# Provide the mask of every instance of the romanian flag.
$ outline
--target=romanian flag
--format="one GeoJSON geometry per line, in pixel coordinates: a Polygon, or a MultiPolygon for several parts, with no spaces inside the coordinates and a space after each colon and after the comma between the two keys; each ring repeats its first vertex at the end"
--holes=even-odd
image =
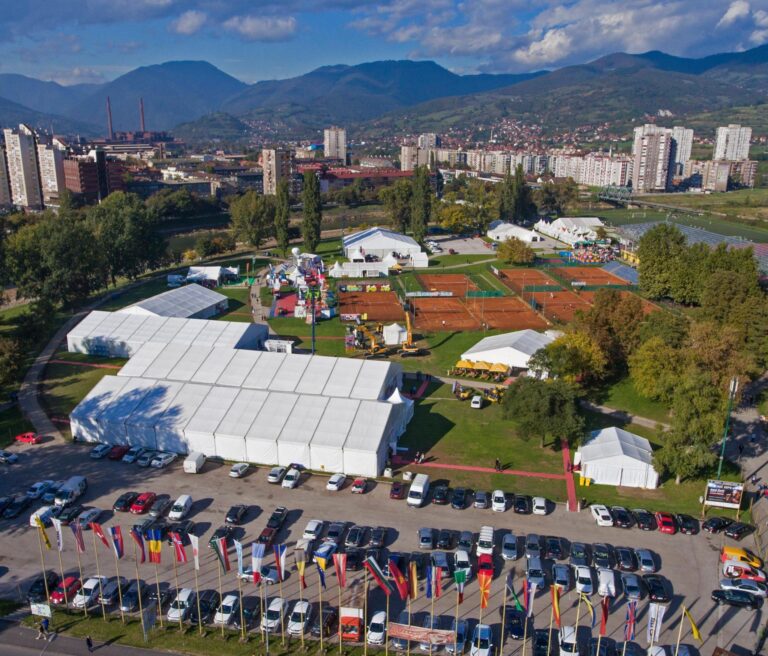
{"type": "Polygon", "coordinates": [[[480,605],[482,609],[488,608],[491,588],[491,573],[482,572],[478,572],[478,580],[480,591],[480,605]]]}
{"type": "Polygon", "coordinates": [[[210,545],[217,557],[224,573],[229,572],[231,568],[228,555],[228,550],[226,537],[221,537],[210,541],[210,545]]]}
{"type": "Polygon", "coordinates": [[[411,561],[409,565],[409,574],[408,579],[409,593],[411,600],[415,600],[418,595],[418,574],[417,565],[415,561],[411,561]]]}
{"type": "Polygon", "coordinates": [[[376,583],[382,590],[386,596],[390,595],[393,589],[387,580],[380,566],[373,557],[369,556],[364,560],[363,565],[364,567],[373,578],[376,583]]]}
{"type": "Polygon", "coordinates": [[[149,554],[149,562],[157,564],[161,564],[162,542],[162,533],[160,529],[149,529],[146,533],[147,543],[149,554]]]}
{"type": "Polygon", "coordinates": [[[560,591],[560,587],[556,585],[552,585],[551,588],[552,605],[554,621],[559,629],[561,626],[561,620],[559,604],[560,591]]]}
{"type": "Polygon", "coordinates": [[[35,521],[37,526],[39,530],[40,537],[41,537],[45,544],[47,549],[50,550],[52,547],[43,523],[39,515],[35,515],[35,521]]]}
{"type": "Polygon", "coordinates": [[[392,558],[389,561],[389,570],[393,580],[394,580],[395,586],[400,596],[403,601],[408,597],[408,584],[405,577],[397,566],[396,562],[392,558]]]}
{"type": "MultiPolygon", "coordinates": [[[[146,559],[146,555],[145,551],[144,540],[140,532],[134,528],[130,528],[130,534],[135,543],[139,549],[140,555],[140,563],[144,563],[146,559]]],[[[81,536],[82,539],[82,533],[81,536]]]]}
{"type": "Polygon", "coordinates": [[[338,584],[342,588],[346,588],[346,573],[347,555],[335,553],[333,556],[333,561],[338,584]]]}
{"type": "Polygon", "coordinates": [[[605,636],[606,634],[608,617],[609,611],[610,599],[608,596],[604,596],[601,600],[601,621],[599,633],[600,636],[605,636]]]}
{"type": "Polygon", "coordinates": [[[702,637],[700,632],[691,615],[687,608],[683,605],[683,615],[687,618],[689,622],[691,627],[691,631],[693,638],[699,641],[702,641],[702,637]]]}

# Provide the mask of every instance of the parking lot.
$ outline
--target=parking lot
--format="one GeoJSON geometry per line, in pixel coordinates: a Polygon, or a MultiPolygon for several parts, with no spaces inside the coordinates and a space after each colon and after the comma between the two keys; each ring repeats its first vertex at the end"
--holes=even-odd
{"type": "MultiPolygon", "coordinates": [[[[37,480],[80,474],[88,476],[89,490],[79,502],[106,510],[99,521],[105,526],[121,524],[127,553],[120,572],[126,577],[133,569],[133,547],[127,530],[137,521],[136,516],[110,511],[115,499],[125,490],[164,492],[173,499],[186,492],[195,499],[190,516],[196,523],[201,545],[200,589],[217,589],[217,566],[213,552],[204,545],[232,504],[243,503],[252,506],[243,525],[234,536],[246,546],[246,565],[249,565],[250,544],[258,536],[275,506],[284,505],[291,511],[276,541],[288,544],[289,575],[282,587],[284,596],[292,602],[299,598],[299,582],[291,550],[310,518],[389,527],[386,546],[391,551],[411,552],[418,549],[417,532],[420,527],[478,532],[482,525],[495,526],[497,546],[503,533],[511,531],[521,539],[530,533],[589,543],[599,542],[653,550],[661,567],[659,572],[670,581],[675,592],[662,624],[661,645],[675,645],[682,603],[690,610],[705,639],[703,645],[694,645],[687,622],[683,628],[683,643],[697,647],[705,655],[718,646],[744,652],[752,649],[764,613],[717,606],[709,599],[720,578],[718,552],[724,540],[720,535],[667,535],[635,529],[598,528],[588,512],[568,513],[560,504],[547,516],[525,515],[431,505],[421,509],[408,509],[404,500],[389,500],[389,485],[375,482],[365,495],[350,495],[351,480],[341,492],[325,491],[326,476],[305,476],[297,489],[290,490],[266,483],[267,468],[252,468],[249,475],[239,480],[228,478],[228,466],[208,463],[201,475],[184,474],[179,460],[166,470],[146,469],[118,462],[89,459],[89,446],[50,444],[13,449],[21,453],[18,465],[0,466],[3,493],[22,492],[37,480]]],[[[36,530],[29,528],[29,510],[17,519],[0,522],[0,595],[17,598],[41,571],[36,530]]],[[[483,621],[492,624],[496,645],[501,634],[499,609],[504,599],[504,580],[513,571],[514,588],[520,598],[526,559],[504,562],[496,549],[494,576],[488,608],[483,611],[483,621]]],[[[474,624],[480,616],[477,578],[470,578],[459,614],[474,624]]],[[[607,636],[622,641],[626,604],[620,593],[611,604],[607,636]]],[[[449,622],[456,610],[455,587],[445,577],[442,597],[434,600],[434,611],[449,622]]],[[[546,628],[550,621],[549,589],[538,591],[533,610],[535,628],[546,628]]],[[[63,562],[67,573],[76,573],[77,561],[71,532],[65,528],[63,562]]],[[[87,531],[82,561],[84,577],[96,575],[92,535],[87,531]]],[[[572,588],[561,600],[562,623],[576,623],[576,595],[572,588]]],[[[635,642],[646,648],[647,599],[639,604],[635,642]]],[[[425,597],[422,579],[418,599],[412,603],[413,622],[419,624],[433,602],[425,597]]],[[[160,578],[174,587],[172,549],[164,544],[160,578]]],[[[319,589],[315,567],[307,567],[305,598],[317,605],[319,589]]],[[[189,564],[178,566],[179,587],[195,587],[191,553],[189,564]]],[[[338,588],[330,566],[323,602],[337,606],[338,588]]],[[[110,552],[98,543],[102,575],[114,576],[114,563],[110,552]]],[[[224,577],[223,593],[236,591],[236,557],[230,545],[233,571],[224,577]]],[[[369,597],[369,613],[384,609],[384,595],[376,589],[369,597]]],[[[589,640],[589,619],[582,605],[579,640],[589,640]]],[[[58,571],[53,530],[48,530],[55,549],[45,553],[46,566],[58,571]]],[[[390,620],[395,622],[403,605],[396,593],[390,599],[390,620]]],[[[522,642],[508,639],[503,653],[520,653],[522,642]]],[[[154,566],[139,565],[142,578],[154,583],[154,566]]],[[[599,597],[592,596],[598,623],[591,632],[596,638],[599,625],[599,597]]],[[[257,587],[250,583],[244,584],[244,595],[257,595],[257,587]]],[[[348,581],[364,576],[361,572],[349,572],[348,581]]]]}

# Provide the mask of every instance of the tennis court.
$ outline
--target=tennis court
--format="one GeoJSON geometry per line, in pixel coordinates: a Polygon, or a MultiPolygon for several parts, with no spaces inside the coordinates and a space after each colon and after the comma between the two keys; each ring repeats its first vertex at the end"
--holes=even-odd
{"type": "Polygon", "coordinates": [[[420,274],[415,277],[426,291],[450,292],[455,296],[462,297],[466,296],[467,292],[478,290],[477,285],[464,274],[420,274]]]}
{"type": "Polygon", "coordinates": [[[599,267],[563,267],[554,269],[558,275],[572,282],[583,282],[589,285],[613,285],[621,287],[629,285],[629,282],[618,277],[599,267]]]}
{"type": "Polygon", "coordinates": [[[472,315],[459,298],[449,297],[425,297],[423,298],[411,298],[410,302],[415,309],[415,319],[414,323],[416,328],[427,331],[455,331],[476,330],[480,329],[480,321],[472,315]]]}
{"type": "Polygon", "coordinates": [[[517,293],[522,294],[526,287],[533,287],[551,286],[557,289],[562,289],[561,285],[541,270],[524,268],[518,268],[516,269],[504,269],[500,270],[500,280],[511,289],[517,293]]]}
{"type": "Polygon", "coordinates": [[[589,301],[583,296],[570,291],[554,291],[552,292],[531,292],[530,296],[536,303],[542,314],[547,318],[554,321],[565,323],[570,322],[574,317],[576,312],[580,310],[588,310],[591,306],[589,301]]]}
{"type": "Polygon", "coordinates": [[[404,312],[396,294],[392,292],[339,292],[339,314],[356,314],[365,315],[366,320],[381,321],[400,321],[404,319],[404,312]]]}
{"type": "Polygon", "coordinates": [[[494,329],[521,330],[526,329],[543,329],[548,326],[547,322],[527,304],[517,297],[491,297],[487,298],[468,298],[463,301],[471,313],[489,328],[494,329]]]}

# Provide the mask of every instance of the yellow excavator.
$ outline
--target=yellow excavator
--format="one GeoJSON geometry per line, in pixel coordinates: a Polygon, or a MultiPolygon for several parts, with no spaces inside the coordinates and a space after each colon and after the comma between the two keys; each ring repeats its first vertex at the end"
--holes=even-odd
{"type": "Polygon", "coordinates": [[[423,354],[421,350],[414,342],[411,322],[409,313],[406,310],[405,314],[405,318],[407,333],[406,340],[401,343],[399,351],[401,357],[416,356],[423,354]]]}
{"type": "Polygon", "coordinates": [[[356,331],[364,336],[360,341],[364,346],[366,338],[368,341],[368,345],[364,347],[371,356],[383,354],[386,350],[385,346],[377,341],[376,336],[364,324],[357,327],[356,331]]]}

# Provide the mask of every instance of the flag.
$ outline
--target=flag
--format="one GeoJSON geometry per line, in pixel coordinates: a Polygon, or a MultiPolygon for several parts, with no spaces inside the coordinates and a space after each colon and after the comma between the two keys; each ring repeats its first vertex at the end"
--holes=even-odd
{"type": "Polygon", "coordinates": [[[396,562],[392,558],[389,561],[389,570],[394,583],[400,597],[404,602],[408,595],[408,585],[405,577],[397,566],[396,562]]]}
{"type": "MultiPolygon", "coordinates": [[[[327,570],[328,564],[328,558],[317,551],[314,555],[314,559],[318,569],[324,572],[327,570]]],[[[345,559],[345,568],[346,566],[346,557],[345,559]]]]}
{"type": "Polygon", "coordinates": [[[265,546],[264,544],[253,542],[252,547],[251,566],[254,583],[259,583],[261,576],[261,570],[263,559],[265,552],[265,546]]]}
{"type": "Polygon", "coordinates": [[[209,543],[217,558],[224,573],[229,572],[231,568],[228,555],[228,550],[226,537],[219,538],[213,539],[209,543]]]}
{"type": "Polygon", "coordinates": [[[601,600],[601,621],[599,635],[604,637],[606,634],[607,624],[609,611],[610,599],[608,596],[604,596],[601,600]]]}
{"type": "Polygon", "coordinates": [[[102,527],[98,522],[92,522],[88,525],[95,534],[107,548],[111,548],[111,547],[102,527]]]}
{"type": "Polygon", "coordinates": [[[591,618],[591,627],[594,628],[596,623],[596,617],[593,606],[591,602],[587,596],[583,592],[580,595],[581,600],[585,603],[591,618]]]}
{"type": "Polygon", "coordinates": [[[174,549],[176,562],[179,563],[184,564],[188,562],[187,555],[183,543],[182,535],[178,532],[171,532],[170,536],[174,549]]]}
{"type": "Polygon", "coordinates": [[[274,545],[275,563],[277,569],[278,579],[281,583],[284,579],[284,575],[286,562],[287,547],[284,543],[279,545],[274,545]]]}
{"type": "Polygon", "coordinates": [[[373,557],[369,556],[364,560],[363,565],[370,574],[386,596],[390,595],[393,589],[389,582],[387,580],[380,566],[373,557]]]}
{"type": "Polygon", "coordinates": [[[115,555],[118,559],[122,559],[124,552],[124,547],[122,535],[120,526],[114,526],[109,528],[111,539],[112,545],[115,555]]]}
{"type": "Polygon", "coordinates": [[[523,582],[523,603],[526,614],[528,614],[529,602],[529,590],[528,592],[529,584],[528,579],[524,577],[523,582]]]}
{"type": "Polygon", "coordinates": [[[660,636],[662,623],[666,608],[666,606],[655,602],[649,604],[648,610],[647,639],[649,644],[658,640],[660,636]]]}
{"type": "Polygon", "coordinates": [[[325,572],[325,570],[320,567],[319,563],[316,564],[319,578],[322,589],[326,589],[325,572]]]}
{"type": "Polygon", "coordinates": [[[149,553],[149,562],[157,564],[161,564],[162,542],[162,533],[160,529],[148,529],[146,533],[147,544],[149,553]]]}
{"type": "Polygon", "coordinates": [[[465,570],[458,570],[454,572],[454,581],[456,585],[457,592],[458,598],[458,602],[460,605],[463,601],[464,595],[464,589],[467,577],[465,570]]]}
{"type": "Polygon", "coordinates": [[[63,542],[62,525],[61,521],[57,518],[52,518],[51,520],[54,529],[56,533],[57,544],[57,548],[59,552],[63,552],[63,542]]]}
{"type": "Polygon", "coordinates": [[[627,604],[626,618],[625,623],[624,637],[625,641],[632,641],[635,637],[635,627],[636,617],[637,601],[629,601],[627,604]]]}
{"type": "Polygon", "coordinates": [[[434,570],[433,580],[434,586],[434,595],[437,600],[441,597],[441,592],[442,588],[441,584],[442,574],[442,567],[435,567],[434,570]]]}
{"type": "Polygon", "coordinates": [[[299,576],[299,581],[301,589],[306,589],[307,586],[305,578],[305,570],[306,562],[304,557],[296,558],[296,566],[299,576]]]}
{"type": "Polygon", "coordinates": [[[433,567],[430,565],[426,567],[426,598],[431,599],[433,595],[433,585],[432,581],[433,577],[433,567]]]}
{"type": "Polygon", "coordinates": [[[37,526],[39,530],[40,535],[42,538],[48,550],[52,549],[51,543],[45,530],[44,524],[39,515],[35,515],[35,521],[37,526]]]}
{"type": "Polygon", "coordinates": [[[533,616],[533,611],[534,601],[537,589],[537,585],[533,584],[528,585],[527,596],[528,600],[526,604],[528,618],[533,616]]]}
{"type": "Polygon", "coordinates": [[[554,584],[551,588],[552,605],[554,621],[559,629],[561,626],[561,621],[559,603],[560,587],[554,584]]]}
{"type": "Polygon", "coordinates": [[[702,641],[702,637],[700,632],[691,615],[687,608],[683,605],[683,615],[687,618],[689,622],[691,627],[691,631],[693,638],[699,641],[702,641]]]}
{"type": "Polygon", "coordinates": [[[232,540],[236,551],[238,567],[238,575],[242,575],[244,570],[243,561],[243,549],[242,544],[237,540],[232,540]]]}
{"type": "Polygon", "coordinates": [[[409,565],[409,575],[408,580],[409,588],[409,592],[411,600],[415,600],[418,595],[418,571],[416,563],[417,562],[411,561],[409,565]]]}
{"type": "Polygon", "coordinates": [[[513,577],[511,571],[507,578],[506,585],[508,589],[511,593],[515,602],[515,606],[517,611],[523,611],[524,609],[514,589],[513,582],[513,577]]]}
{"type": "Polygon", "coordinates": [[[333,556],[333,562],[338,583],[341,588],[346,588],[346,573],[347,555],[335,553],[333,556]]]}
{"type": "Polygon", "coordinates": [[[484,571],[482,572],[478,571],[478,580],[480,591],[480,604],[482,609],[487,608],[489,602],[491,585],[491,574],[484,571]]]}
{"type": "MultiPolygon", "coordinates": [[[[140,563],[144,563],[146,559],[145,549],[144,542],[143,538],[139,531],[135,528],[130,528],[130,534],[139,549],[140,555],[140,563]]],[[[82,539],[82,533],[81,535],[81,541],[82,539]]]]}
{"type": "Polygon", "coordinates": [[[199,571],[200,567],[199,562],[199,538],[193,534],[189,534],[189,538],[193,556],[195,570],[199,571]]]}

